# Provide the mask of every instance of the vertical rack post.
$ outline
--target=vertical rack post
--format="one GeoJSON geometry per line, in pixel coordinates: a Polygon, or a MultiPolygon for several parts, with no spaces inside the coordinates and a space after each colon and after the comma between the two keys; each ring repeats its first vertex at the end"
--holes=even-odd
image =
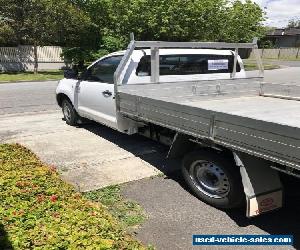
{"type": "Polygon", "coordinates": [[[132,55],[135,48],[135,42],[133,33],[131,33],[130,38],[131,38],[131,42],[130,42],[124,55],[116,70],[114,74],[114,94],[116,105],[116,110],[119,111],[120,109],[120,103],[118,92],[118,86],[122,84],[121,76],[124,69],[126,65],[129,61],[132,55]]]}
{"type": "Polygon", "coordinates": [[[235,78],[237,70],[237,64],[238,52],[238,48],[235,48],[234,63],[233,67],[232,78],[235,78]]]}
{"type": "Polygon", "coordinates": [[[134,33],[130,33],[130,41],[134,41],[135,40],[134,35],[134,33]]]}
{"type": "Polygon", "coordinates": [[[160,66],[159,57],[159,49],[156,47],[151,47],[151,82],[154,83],[158,83],[159,81],[159,74],[160,74],[159,70],[160,66]]]}
{"type": "Polygon", "coordinates": [[[253,40],[253,50],[256,60],[259,71],[259,77],[263,77],[264,75],[264,69],[261,57],[259,53],[257,42],[257,40],[259,39],[255,38],[253,40]]]}

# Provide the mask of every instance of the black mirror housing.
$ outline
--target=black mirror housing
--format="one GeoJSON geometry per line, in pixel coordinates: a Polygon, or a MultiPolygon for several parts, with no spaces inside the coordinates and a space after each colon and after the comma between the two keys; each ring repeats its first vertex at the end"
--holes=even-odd
{"type": "Polygon", "coordinates": [[[67,79],[77,79],[78,77],[78,71],[72,69],[68,69],[64,71],[64,77],[67,79]]]}

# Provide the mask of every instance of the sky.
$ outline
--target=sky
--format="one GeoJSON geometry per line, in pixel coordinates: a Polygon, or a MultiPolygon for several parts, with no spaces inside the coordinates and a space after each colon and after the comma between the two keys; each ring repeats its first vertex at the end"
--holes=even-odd
{"type": "Polygon", "coordinates": [[[300,0],[251,0],[257,3],[266,11],[268,19],[265,23],[266,25],[274,27],[285,27],[290,19],[300,19],[300,0]]]}

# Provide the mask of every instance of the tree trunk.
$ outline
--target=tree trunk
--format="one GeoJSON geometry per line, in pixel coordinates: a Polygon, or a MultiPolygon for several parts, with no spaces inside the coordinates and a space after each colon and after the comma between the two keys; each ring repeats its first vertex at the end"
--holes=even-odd
{"type": "Polygon", "coordinates": [[[37,49],[37,45],[34,45],[34,74],[37,74],[38,72],[38,56],[37,49]]]}

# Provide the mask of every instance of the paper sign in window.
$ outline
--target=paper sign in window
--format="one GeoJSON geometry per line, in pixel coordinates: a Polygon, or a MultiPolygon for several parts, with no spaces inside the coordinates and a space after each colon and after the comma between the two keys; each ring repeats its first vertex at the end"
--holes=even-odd
{"type": "Polygon", "coordinates": [[[223,59],[221,60],[208,60],[208,70],[228,70],[228,65],[229,63],[227,59],[223,59]]]}

